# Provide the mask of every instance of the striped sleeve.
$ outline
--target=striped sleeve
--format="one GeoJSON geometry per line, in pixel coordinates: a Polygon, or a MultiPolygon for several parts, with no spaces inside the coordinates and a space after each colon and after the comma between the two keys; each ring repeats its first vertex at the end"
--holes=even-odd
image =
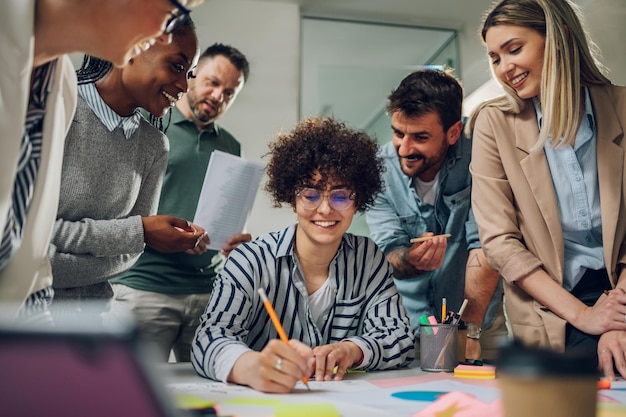
{"type": "Polygon", "coordinates": [[[192,363],[197,372],[202,376],[212,379],[225,381],[236,360],[244,353],[250,350],[245,341],[250,328],[255,325],[252,319],[254,284],[253,267],[251,262],[244,254],[246,249],[242,245],[233,251],[230,255],[223,270],[219,273],[215,280],[210,300],[203,314],[192,345],[192,363]]]}
{"type": "Polygon", "coordinates": [[[355,341],[361,347],[365,345],[368,350],[365,354],[364,361],[360,364],[359,369],[378,370],[406,366],[415,359],[414,333],[392,278],[392,269],[382,252],[370,239],[362,237],[355,237],[355,259],[352,265],[358,265],[346,279],[354,280],[354,289],[366,297],[364,314],[360,321],[360,327],[354,336],[346,339],[355,341]]]}

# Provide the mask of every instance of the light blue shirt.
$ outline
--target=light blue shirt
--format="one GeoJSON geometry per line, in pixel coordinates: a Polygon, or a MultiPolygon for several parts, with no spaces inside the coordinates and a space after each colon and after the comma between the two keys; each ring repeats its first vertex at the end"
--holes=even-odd
{"type": "MultiPolygon", "coordinates": [[[[551,147],[552,141],[547,142],[544,147],[557,199],[564,240],[564,262],[563,285],[570,292],[581,279],[587,269],[599,270],[605,267],[602,243],[602,225],[598,178],[597,155],[595,120],[588,91],[585,88],[585,117],[583,117],[576,136],[575,145],[557,149],[551,147]]],[[[542,115],[539,103],[535,98],[534,102],[539,126],[541,129],[542,115]]]]}
{"type": "Polygon", "coordinates": [[[81,96],[97,116],[107,128],[111,132],[119,126],[123,129],[124,135],[128,140],[138,128],[141,115],[137,108],[132,116],[122,117],[107,105],[100,95],[94,83],[78,84],[78,91],[81,96]]]}
{"type": "MultiPolygon", "coordinates": [[[[413,180],[403,173],[393,143],[389,142],[380,149],[386,170],[382,176],[385,186],[382,192],[377,196],[373,207],[366,212],[366,219],[373,239],[386,255],[397,249],[411,246],[410,239],[427,232],[438,234],[450,233],[442,267],[435,270],[423,272],[419,276],[395,280],[416,335],[419,336],[419,317],[425,314],[440,317],[442,298],[446,297],[448,309],[458,311],[464,298],[466,266],[470,250],[481,247],[476,223],[471,208],[471,176],[469,171],[472,141],[463,136],[449,150],[446,158],[439,172],[438,187],[434,205],[423,203],[416,193],[413,180]]],[[[482,329],[489,327],[493,322],[501,305],[502,295],[502,285],[500,281],[485,314],[482,329]]]]}

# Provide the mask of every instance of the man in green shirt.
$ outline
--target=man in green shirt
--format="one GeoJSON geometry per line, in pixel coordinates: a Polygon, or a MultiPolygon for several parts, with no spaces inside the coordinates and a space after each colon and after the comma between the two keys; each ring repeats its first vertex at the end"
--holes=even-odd
{"type": "MultiPolygon", "coordinates": [[[[239,234],[230,238],[221,252],[205,249],[208,239],[200,240],[196,248],[185,253],[166,254],[147,248],[133,267],[121,276],[110,281],[114,292],[109,318],[114,319],[131,311],[144,338],[156,345],[163,360],[167,360],[171,349],[178,361],[190,361],[190,345],[202,314],[208,302],[217,267],[225,256],[240,243],[252,240],[250,234],[239,234]]],[[[245,56],[235,48],[221,44],[214,44],[206,49],[200,57],[196,68],[189,75],[189,90],[172,110],[170,123],[166,133],[170,143],[170,152],[159,203],[158,213],[193,219],[210,157],[214,149],[240,156],[241,145],[230,133],[214,124],[232,104],[248,77],[249,65],[245,56]]]]}

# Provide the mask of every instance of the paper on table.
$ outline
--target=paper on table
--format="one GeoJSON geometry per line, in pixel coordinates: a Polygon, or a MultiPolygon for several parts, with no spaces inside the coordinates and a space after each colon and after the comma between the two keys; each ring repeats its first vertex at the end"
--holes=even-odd
{"type": "Polygon", "coordinates": [[[210,239],[209,249],[220,250],[225,245],[228,238],[243,231],[253,205],[263,173],[264,165],[246,160],[237,156],[216,150],[212,154],[208,165],[193,222],[206,230],[210,239]]]}

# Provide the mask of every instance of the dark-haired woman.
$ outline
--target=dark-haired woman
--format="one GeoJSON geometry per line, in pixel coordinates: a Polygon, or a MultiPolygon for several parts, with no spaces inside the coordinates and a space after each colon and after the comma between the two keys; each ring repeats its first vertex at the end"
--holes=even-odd
{"type": "Polygon", "coordinates": [[[169,216],[155,216],[162,179],[166,168],[169,145],[165,135],[145,119],[138,110],[141,106],[156,117],[161,117],[187,89],[186,77],[197,52],[198,43],[193,22],[189,18],[173,32],[171,44],[157,43],[143,53],[133,58],[123,67],[113,67],[110,63],[88,56],[78,74],[79,101],[73,123],[66,138],[58,214],[49,251],[52,267],[56,306],[62,300],[109,299],[112,295],[108,280],[131,267],[146,245],[165,252],[193,249],[204,236],[204,231],[181,219],[169,216]]]}
{"type": "Polygon", "coordinates": [[[266,190],[270,192],[276,205],[287,204],[293,208],[298,223],[283,230],[262,236],[233,250],[215,281],[211,297],[192,346],[192,363],[199,374],[208,378],[245,385],[264,392],[289,392],[302,376],[314,375],[316,381],[341,380],[347,369],[383,369],[404,366],[414,359],[414,335],[391,276],[392,270],[383,254],[369,238],[346,233],[354,215],[370,206],[381,187],[382,160],[377,156],[377,144],[364,133],[355,131],[332,119],[308,119],[299,123],[293,131],[281,136],[270,145],[271,159],[267,171],[269,178],[266,190]],[[274,307],[290,341],[290,346],[280,342],[257,291],[263,289],[274,307]]]}

